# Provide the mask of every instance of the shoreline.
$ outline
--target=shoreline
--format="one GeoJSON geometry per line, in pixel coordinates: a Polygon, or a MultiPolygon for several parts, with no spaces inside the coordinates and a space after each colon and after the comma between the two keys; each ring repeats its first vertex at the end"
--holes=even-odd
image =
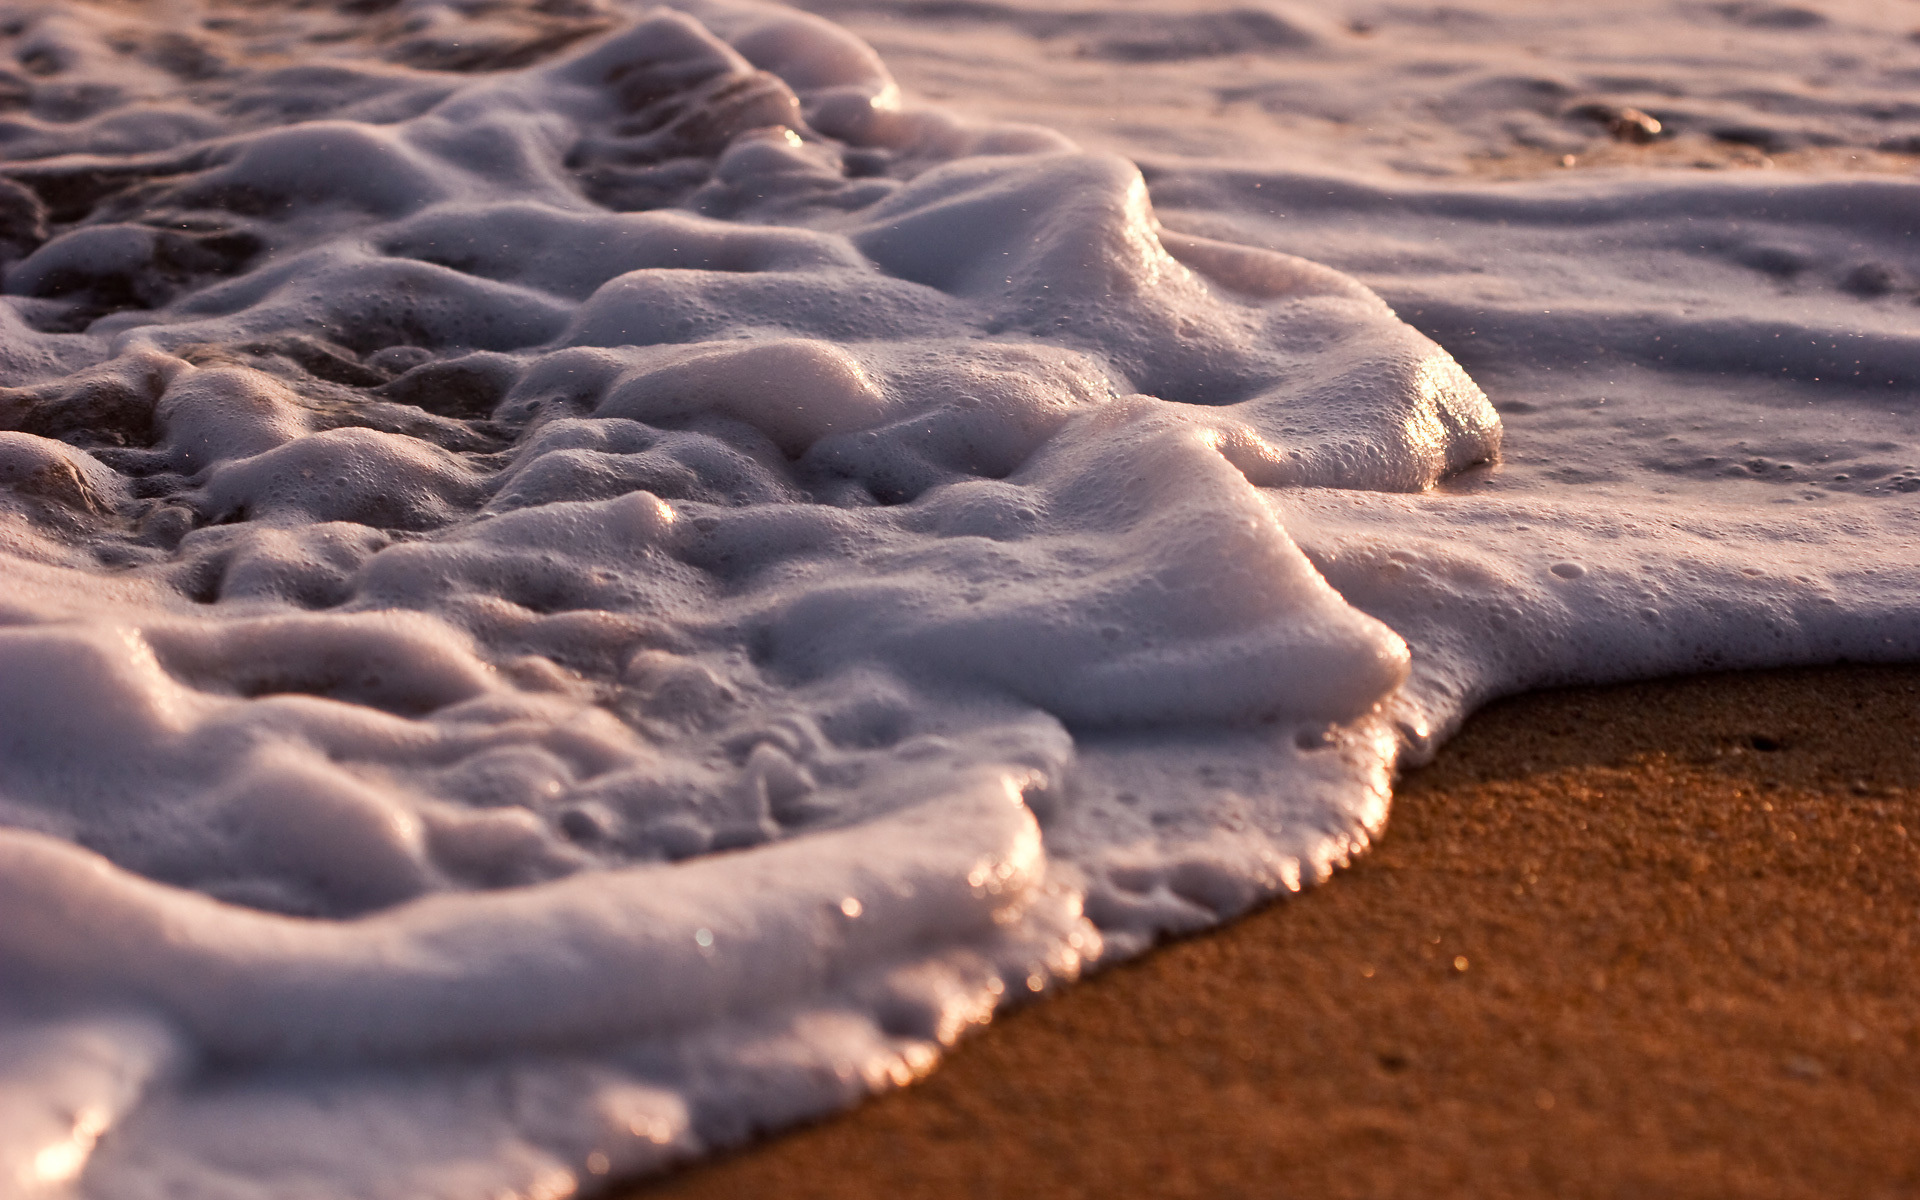
{"type": "Polygon", "coordinates": [[[1707,676],[1523,695],[1482,709],[1428,765],[1401,780],[1385,838],[1329,884],[1115,967],[1009,1014],[961,1044],[928,1080],[832,1119],[616,1193],[623,1198],[1093,1196],[1540,1196],[1890,1196],[1920,1189],[1920,959],[1911,952],[1920,900],[1920,667],[1833,667],[1707,676]]]}

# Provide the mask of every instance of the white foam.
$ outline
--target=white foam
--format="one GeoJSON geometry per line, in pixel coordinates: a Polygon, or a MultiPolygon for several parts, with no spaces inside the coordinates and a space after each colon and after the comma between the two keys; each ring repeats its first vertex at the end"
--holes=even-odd
{"type": "MultiPolygon", "coordinates": [[[[1586,337],[1619,338],[1616,311],[1665,294],[1624,256],[1559,284],[1566,242],[1509,226],[1590,228],[1650,202],[1671,224],[1650,242],[1660,271],[1697,254],[1677,231],[1711,209],[1736,259],[1764,246],[1739,185],[1473,193],[1188,161],[1138,169],[1050,132],[909,107],[870,48],[819,17],[742,4],[677,13],[408,5],[373,20],[293,8],[195,34],[72,6],[22,12],[10,49],[44,72],[6,138],[0,433],[0,1069],[0,1172],[23,1194],[107,1196],[560,1196],[822,1112],[929,1070],[943,1047],[1008,1001],[1323,878],[1380,830],[1392,771],[1489,694],[1549,681],[1919,650],[1910,519],[1895,487],[1828,490],[1790,512],[1751,467],[1739,482],[1620,431],[1725,440],[1724,401],[1666,366],[1605,416],[1539,381],[1586,337]],[[1302,250],[1368,274],[1417,322],[1462,344],[1525,436],[1502,451],[1502,419],[1454,359],[1351,276],[1293,255],[1302,250]],[[1497,244],[1523,265],[1473,293],[1461,264],[1497,244]]],[[[1174,39],[1151,17],[1009,11],[1045,46],[1078,29],[1110,60],[1183,63],[1218,41],[1327,57],[1347,34],[1297,14],[1217,14],[1174,39]]],[[[1749,393],[1779,446],[1865,474],[1910,418],[1859,407],[1842,434],[1784,389],[1749,393]]],[[[1708,314],[1658,314],[1691,361],[1775,340],[1722,280],[1708,314]]],[[[1899,373],[1908,333],[1885,315],[1861,361],[1899,373]]],[[[1778,222],[1797,231],[1844,195],[1807,184],[1778,222]]],[[[1810,377],[1832,351],[1781,356],[1810,377]]]]}

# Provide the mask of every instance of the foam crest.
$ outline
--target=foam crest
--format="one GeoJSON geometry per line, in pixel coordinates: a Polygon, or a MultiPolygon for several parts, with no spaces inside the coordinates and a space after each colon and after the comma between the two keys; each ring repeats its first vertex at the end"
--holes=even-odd
{"type": "Polygon", "coordinates": [[[783,338],[730,346],[700,346],[691,353],[663,357],[664,361],[627,376],[596,408],[595,414],[659,425],[696,415],[712,414],[753,426],[789,458],[796,458],[829,433],[856,431],[878,422],[889,405],[857,359],[833,344],[817,340],[783,338]]]}
{"type": "MultiPolygon", "coordinates": [[[[987,776],[956,788],[942,800],[871,824],[751,852],[737,861],[710,859],[680,867],[591,874],[530,889],[421,901],[357,923],[308,923],[249,911],[139,879],[63,842],[14,831],[0,836],[7,900],[23,917],[5,933],[4,950],[33,983],[81,1001],[134,996],[156,1002],[205,1052],[224,1058],[408,1058],[603,1044],[639,1034],[662,1035],[802,999],[855,972],[943,942],[987,940],[1031,903],[1045,865],[1036,827],[1014,780],[987,776]],[[91,897],[84,910],[58,903],[77,892],[91,897]],[[742,870],[760,886],[739,887],[742,870]]],[[[374,829],[379,798],[323,796],[302,785],[290,763],[260,797],[283,810],[267,820],[306,820],[324,838],[353,843],[348,861],[371,883],[394,868],[366,843],[404,840],[406,829],[374,829]]]]}

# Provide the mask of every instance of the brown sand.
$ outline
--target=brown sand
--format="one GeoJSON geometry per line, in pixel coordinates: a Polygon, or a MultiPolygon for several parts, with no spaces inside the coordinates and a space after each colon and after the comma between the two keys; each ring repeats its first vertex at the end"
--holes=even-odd
{"type": "Polygon", "coordinates": [[[632,1194],[651,1198],[1300,1197],[1887,1197],[1920,1195],[1920,963],[1912,950],[1920,898],[1920,669],[1855,668],[1717,677],[1520,697],[1478,715],[1433,765],[1404,780],[1383,845],[1328,886],[1096,977],[1000,1019],[920,1086],[632,1194]]]}

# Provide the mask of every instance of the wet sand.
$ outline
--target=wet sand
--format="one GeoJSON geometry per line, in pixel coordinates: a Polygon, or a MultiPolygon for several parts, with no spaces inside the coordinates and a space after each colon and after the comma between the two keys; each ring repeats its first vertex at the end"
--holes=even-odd
{"type": "Polygon", "coordinates": [[[652,1198],[1273,1197],[1890,1197],[1920,1195],[1920,963],[1913,946],[1920,907],[1920,668],[1841,668],[1715,677],[1518,697],[1482,712],[1429,766],[1404,779],[1384,843],[1333,883],[1014,1011],[965,1044],[926,1082],[835,1119],[625,1194],[652,1198]]]}

